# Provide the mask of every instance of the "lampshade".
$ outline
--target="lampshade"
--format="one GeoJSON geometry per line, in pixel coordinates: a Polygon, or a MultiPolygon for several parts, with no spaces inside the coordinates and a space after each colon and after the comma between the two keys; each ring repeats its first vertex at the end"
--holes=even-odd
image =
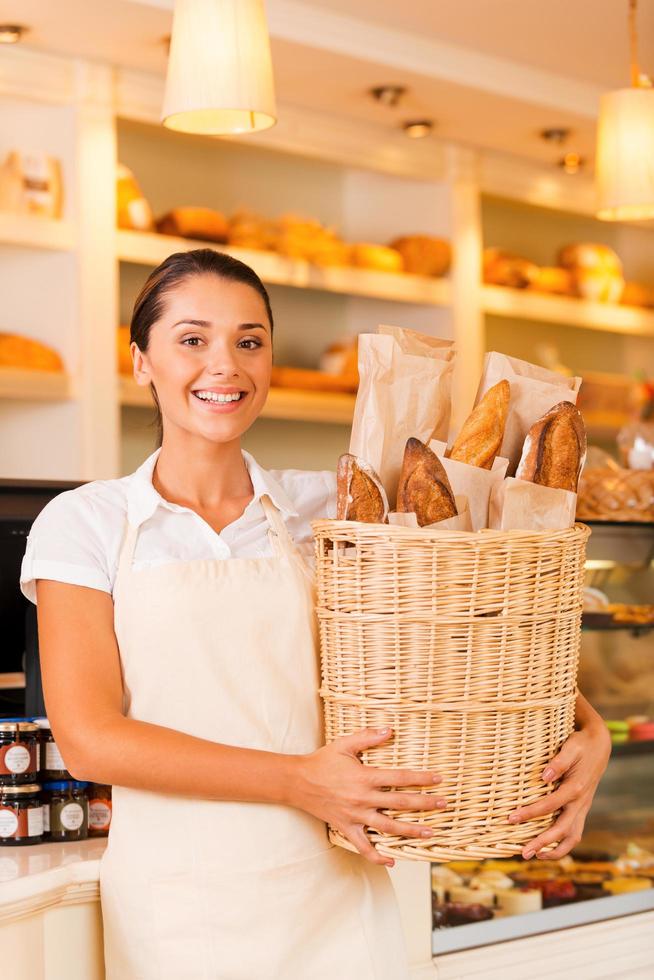
{"type": "Polygon", "coordinates": [[[165,127],[184,132],[209,135],[224,135],[257,131],[275,125],[276,113],[271,56],[263,0],[176,0],[175,5],[162,119],[165,127]]]}
{"type": "Polygon", "coordinates": [[[604,220],[640,220],[654,217],[654,89],[645,87],[631,87],[607,93],[601,97],[598,128],[596,164],[598,195],[597,217],[604,220]]]}

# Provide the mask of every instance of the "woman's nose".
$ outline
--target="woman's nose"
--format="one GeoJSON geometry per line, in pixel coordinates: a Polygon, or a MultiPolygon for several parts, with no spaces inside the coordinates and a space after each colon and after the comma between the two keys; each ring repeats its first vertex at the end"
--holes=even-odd
{"type": "Polygon", "coordinates": [[[238,362],[234,352],[230,346],[224,345],[217,345],[209,348],[209,357],[207,366],[209,373],[224,376],[232,376],[238,373],[238,362]]]}

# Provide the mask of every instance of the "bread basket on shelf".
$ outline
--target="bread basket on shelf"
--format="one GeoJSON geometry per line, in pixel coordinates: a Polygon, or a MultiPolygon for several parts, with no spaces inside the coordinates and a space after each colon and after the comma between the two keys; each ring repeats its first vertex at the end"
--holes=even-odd
{"type": "MultiPolygon", "coordinates": [[[[424,790],[448,798],[447,810],[391,815],[433,829],[433,839],[392,837],[369,830],[368,835],[381,854],[434,861],[511,856],[552,823],[551,815],[517,825],[508,824],[508,816],[517,806],[532,803],[553,790],[541,778],[543,769],[574,727],[585,551],[589,530],[581,524],[561,531],[482,531],[475,533],[419,529],[323,519],[312,524],[316,541],[317,607],[321,646],[322,694],[327,742],[365,727],[392,726],[394,738],[362,755],[363,763],[384,768],[430,769],[443,775],[443,784],[424,790]]],[[[332,842],[353,849],[342,835],[330,828],[332,842]]]]}

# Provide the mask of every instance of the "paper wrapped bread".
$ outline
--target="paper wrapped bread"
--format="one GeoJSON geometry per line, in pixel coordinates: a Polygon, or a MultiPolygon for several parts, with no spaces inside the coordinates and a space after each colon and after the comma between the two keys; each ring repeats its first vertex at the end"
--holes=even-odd
{"type": "Polygon", "coordinates": [[[370,523],[386,523],[389,509],[386,493],[375,471],[365,461],[346,452],[339,459],[337,469],[337,519],[370,523]]]}
{"type": "Polygon", "coordinates": [[[0,367],[5,368],[51,372],[63,371],[64,367],[62,359],[56,351],[38,341],[24,336],[7,333],[0,333],[0,367]]]}
{"type": "Polygon", "coordinates": [[[418,439],[410,438],[407,442],[398,486],[396,510],[401,513],[415,513],[419,527],[430,525],[457,515],[457,509],[453,492],[443,465],[432,450],[418,439]]]}
{"type": "Polygon", "coordinates": [[[503,379],[488,390],[467,419],[449,454],[451,459],[486,469],[491,469],[502,444],[510,400],[510,383],[503,379]]]}
{"type": "Polygon", "coordinates": [[[582,415],[573,403],[563,401],[556,405],[532,426],[525,441],[522,456],[516,472],[516,478],[549,487],[576,493],[580,474],[586,455],[586,433],[582,415]]]}

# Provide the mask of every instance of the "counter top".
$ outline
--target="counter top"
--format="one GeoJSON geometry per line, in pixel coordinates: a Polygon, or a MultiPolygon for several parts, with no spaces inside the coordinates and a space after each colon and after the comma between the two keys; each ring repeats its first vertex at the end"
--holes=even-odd
{"type": "Polygon", "coordinates": [[[99,898],[99,863],[107,845],[107,838],[94,838],[85,841],[61,843],[57,842],[21,847],[0,847],[0,923],[56,905],[76,904],[99,898]]]}

